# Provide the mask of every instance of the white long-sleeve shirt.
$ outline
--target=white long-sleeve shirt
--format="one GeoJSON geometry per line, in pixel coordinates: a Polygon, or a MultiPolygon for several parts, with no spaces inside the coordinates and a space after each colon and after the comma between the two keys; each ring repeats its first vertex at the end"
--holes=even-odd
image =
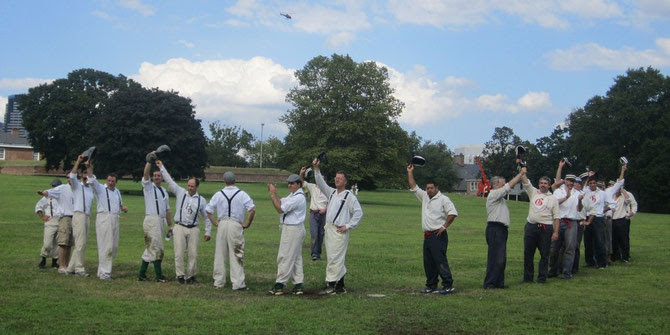
{"type": "Polygon", "coordinates": [[[363,213],[360,205],[356,197],[352,192],[348,190],[338,193],[336,189],[327,185],[319,170],[315,170],[315,177],[316,183],[321,191],[328,199],[328,203],[326,217],[326,222],[335,224],[337,227],[345,226],[349,229],[353,229],[357,227],[363,217],[363,213]]]}
{"type": "Polygon", "coordinates": [[[83,213],[88,216],[90,214],[94,195],[91,187],[85,185],[77,179],[77,173],[69,173],[70,184],[72,188],[74,212],[79,212],[83,213]]]}
{"type": "MultiPolygon", "coordinates": [[[[559,204],[559,215],[561,219],[579,220],[580,216],[578,209],[578,207],[580,192],[573,188],[570,192],[570,196],[566,200],[559,204]]],[[[554,191],[553,195],[558,199],[564,199],[567,195],[567,186],[563,185],[554,191]]]]}
{"type": "Polygon", "coordinates": [[[73,216],[74,212],[74,206],[72,190],[70,184],[63,184],[58,186],[47,191],[47,196],[48,198],[57,200],[60,207],[62,211],[62,216],[73,216]]]}
{"type": "Polygon", "coordinates": [[[212,224],[205,211],[207,204],[206,199],[197,193],[190,195],[187,190],[177,184],[170,176],[164,165],[160,169],[164,180],[167,182],[169,190],[175,194],[176,200],[176,208],[174,218],[173,217],[174,222],[187,226],[197,226],[199,223],[199,219],[204,220],[205,226],[205,235],[211,236],[212,224]]]}
{"type": "Polygon", "coordinates": [[[143,191],[145,206],[145,215],[157,215],[163,218],[166,218],[166,211],[170,209],[169,202],[169,195],[167,191],[163,186],[158,187],[150,180],[146,180],[143,178],[141,182],[143,187],[143,191]]]}
{"type": "Polygon", "coordinates": [[[328,200],[324,194],[320,190],[317,185],[305,181],[302,186],[307,189],[310,194],[310,210],[314,211],[318,211],[327,208],[328,200]]]}
{"type": "Polygon", "coordinates": [[[279,214],[279,219],[280,223],[287,225],[300,225],[304,224],[305,217],[306,211],[306,198],[304,194],[301,188],[285,197],[280,199],[280,206],[283,213],[279,214]]]}
{"type": "Polygon", "coordinates": [[[59,218],[62,214],[62,210],[61,210],[57,200],[48,198],[43,196],[36,204],[35,209],[35,213],[42,212],[46,216],[59,218]]]}
{"type": "Polygon", "coordinates": [[[96,176],[91,176],[93,177],[88,178],[88,182],[91,188],[92,188],[97,200],[97,213],[103,213],[120,214],[123,203],[121,194],[118,188],[114,188],[113,190],[108,189],[106,183],[103,185],[97,181],[96,176]]]}
{"type": "Polygon", "coordinates": [[[218,220],[229,217],[233,220],[243,224],[245,216],[245,210],[248,212],[255,208],[253,201],[249,195],[232,184],[221,190],[213,195],[206,207],[206,213],[213,214],[216,210],[218,220]],[[226,200],[230,198],[230,203],[226,200]]]}

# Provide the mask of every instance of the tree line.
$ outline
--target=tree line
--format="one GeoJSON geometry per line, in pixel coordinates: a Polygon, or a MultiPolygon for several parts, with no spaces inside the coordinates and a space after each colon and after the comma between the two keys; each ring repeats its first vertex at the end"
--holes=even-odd
{"type": "MultiPolygon", "coordinates": [[[[98,147],[96,173],[114,172],[139,178],[146,151],[167,143],[174,150],[164,160],[176,177],[203,176],[206,165],[259,167],[263,145],[263,166],[293,171],[310,164],[312,157],[325,150],[331,163],[321,167],[331,177],[339,170],[347,171],[349,179],[365,189],[406,187],[403,171],[413,155],[422,155],[430,164],[414,172],[419,185],[433,179],[446,191],[457,181],[450,149],[441,141],[424,140],[415,133],[407,133],[397,121],[405,105],[393,96],[387,69],[372,62],[356,62],[348,56],[334,54],[330,57],[320,56],[314,58],[294,74],[300,83],[288,92],[286,100],[291,106],[280,119],[290,131],[284,139],[271,136],[261,141],[241,127],[214,122],[209,124],[210,137],[206,137],[190,99],[179,96],[178,92],[146,88],[128,78],[90,69],[72,71],[66,78],[32,88],[19,98],[29,139],[35,149],[45,155],[47,168],[70,168],[77,155],[92,144],[98,147]]],[[[614,176],[618,167],[618,156],[627,156],[631,161],[627,187],[636,194],[643,210],[670,212],[668,184],[661,174],[670,168],[670,158],[665,153],[670,145],[668,137],[670,79],[653,68],[631,70],[615,79],[615,83],[604,97],[596,96],[570,114],[563,127],[558,127],[548,136],[537,139],[535,143],[521,139],[508,127],[496,128],[483,153],[485,171],[489,175],[499,175],[509,178],[515,174],[513,146],[522,145],[528,149],[529,176],[534,180],[545,174],[552,176],[559,160],[566,156],[572,163],[572,174],[585,171],[587,166],[605,176],[614,176]]]]}

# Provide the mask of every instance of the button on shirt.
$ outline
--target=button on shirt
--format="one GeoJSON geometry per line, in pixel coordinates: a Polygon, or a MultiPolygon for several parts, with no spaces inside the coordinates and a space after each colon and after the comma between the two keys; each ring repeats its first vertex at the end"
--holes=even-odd
{"type": "Polygon", "coordinates": [[[542,193],[529,182],[528,184],[522,184],[524,190],[528,195],[530,200],[529,207],[529,213],[527,218],[527,222],[537,224],[553,225],[553,219],[560,219],[559,212],[559,208],[557,198],[549,192],[545,193],[542,193]]]}
{"type": "Polygon", "coordinates": [[[511,189],[507,182],[503,187],[496,189],[490,191],[487,199],[486,206],[488,218],[487,217],[487,222],[498,222],[508,227],[510,226],[510,217],[509,210],[506,204],[505,196],[509,193],[511,189]]]}
{"type": "Polygon", "coordinates": [[[57,200],[58,204],[62,211],[62,216],[73,216],[74,212],[74,207],[72,190],[70,184],[63,184],[58,186],[47,191],[48,195],[47,196],[48,198],[57,200]]]}
{"type": "Polygon", "coordinates": [[[59,217],[63,215],[57,200],[48,198],[43,196],[37,203],[35,207],[35,213],[40,212],[44,213],[44,215],[51,217],[59,217]]]}
{"type": "Polygon", "coordinates": [[[306,199],[302,189],[298,189],[286,197],[280,199],[280,203],[281,209],[283,213],[280,216],[280,223],[287,225],[300,225],[304,223],[306,211],[306,199]]]}
{"type": "Polygon", "coordinates": [[[440,227],[444,226],[449,215],[459,216],[454,205],[449,198],[438,191],[436,195],[431,198],[428,196],[427,192],[416,186],[411,190],[422,203],[422,225],[423,231],[434,231],[440,229],[440,227]]]}
{"type": "Polygon", "coordinates": [[[89,215],[91,210],[93,199],[93,192],[90,186],[84,186],[84,184],[77,179],[77,174],[73,173],[69,174],[70,183],[72,187],[73,200],[74,208],[74,212],[80,212],[89,215]]]}
{"type": "Polygon", "coordinates": [[[233,198],[233,195],[240,189],[235,186],[231,185],[214,194],[207,205],[206,209],[206,213],[213,214],[216,210],[218,220],[230,217],[231,219],[240,223],[244,223],[245,211],[250,211],[255,208],[253,201],[247,193],[241,190],[233,198]],[[228,215],[229,211],[228,201],[222,192],[229,198],[232,197],[230,209],[230,216],[228,215]]]}
{"type": "MultiPolygon", "coordinates": [[[[578,220],[580,216],[578,210],[579,195],[580,195],[579,191],[572,189],[570,193],[570,197],[561,203],[559,203],[559,215],[562,220],[564,218],[572,220],[578,220]]],[[[564,199],[567,195],[567,186],[563,185],[554,191],[554,196],[558,199],[564,199]]]]}
{"type": "Polygon", "coordinates": [[[326,223],[332,223],[339,227],[345,226],[349,229],[354,229],[360,222],[363,216],[363,213],[360,205],[355,195],[351,192],[346,190],[337,194],[337,189],[328,186],[319,171],[315,171],[315,177],[316,183],[322,193],[329,197],[327,209],[326,218],[326,223]],[[340,212],[340,207],[342,207],[340,212]]]}
{"type": "Polygon", "coordinates": [[[309,191],[310,195],[310,210],[315,211],[319,211],[327,208],[328,200],[324,194],[320,190],[317,185],[304,181],[304,187],[309,191]]]}
{"type": "Polygon", "coordinates": [[[120,191],[116,188],[112,190],[108,190],[106,183],[104,185],[97,182],[96,176],[91,176],[88,180],[90,187],[92,188],[97,200],[97,213],[103,213],[120,214],[122,205],[123,205],[120,191]]]}
{"type": "Polygon", "coordinates": [[[190,195],[187,190],[178,185],[171,177],[163,164],[160,169],[164,180],[167,182],[169,190],[175,194],[176,200],[176,209],[174,217],[174,221],[186,226],[197,226],[199,222],[199,219],[204,219],[205,225],[205,235],[211,236],[212,225],[205,211],[207,204],[206,199],[198,194],[197,191],[194,195],[190,195]]]}
{"type": "Polygon", "coordinates": [[[162,186],[158,187],[151,181],[143,178],[141,182],[142,182],[145,205],[145,215],[157,215],[162,218],[166,218],[166,211],[170,209],[169,204],[169,195],[167,191],[162,186]]]}

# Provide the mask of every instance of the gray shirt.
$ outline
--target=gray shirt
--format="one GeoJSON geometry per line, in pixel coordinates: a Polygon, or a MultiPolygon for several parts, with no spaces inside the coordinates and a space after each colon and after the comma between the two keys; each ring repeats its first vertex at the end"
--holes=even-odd
{"type": "Polygon", "coordinates": [[[506,204],[505,197],[510,191],[511,189],[507,182],[503,187],[496,189],[490,191],[488,196],[486,206],[488,218],[487,219],[488,222],[500,222],[509,228],[510,222],[510,217],[509,210],[506,204]]]}

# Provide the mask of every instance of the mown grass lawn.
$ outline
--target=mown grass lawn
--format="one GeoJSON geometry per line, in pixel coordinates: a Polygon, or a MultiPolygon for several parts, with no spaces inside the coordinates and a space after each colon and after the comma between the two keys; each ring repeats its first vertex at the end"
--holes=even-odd
{"type": "MultiPolygon", "coordinates": [[[[143,201],[139,195],[125,195],[124,200],[131,212],[122,215],[119,252],[114,264],[114,282],[104,282],[96,279],[97,251],[93,217],[86,255],[87,278],[59,275],[53,270],[38,270],[43,225],[33,211],[38,197],[34,190],[46,188],[52,178],[0,175],[0,333],[85,334],[115,333],[172,334],[192,333],[315,334],[376,334],[485,333],[489,334],[624,333],[668,334],[670,315],[668,215],[639,213],[634,219],[631,230],[632,262],[625,265],[617,264],[604,270],[583,268],[573,280],[550,279],[546,285],[522,284],[522,230],[527,212],[527,203],[509,202],[513,222],[508,239],[507,290],[482,290],[486,258],[484,199],[451,195],[460,215],[449,230],[448,257],[455,281],[456,293],[448,296],[418,294],[425,281],[421,251],[420,205],[411,193],[404,191],[361,192],[359,198],[365,215],[360,227],[352,232],[348,253],[346,281],[349,291],[346,295],[322,297],[315,294],[324,285],[325,261],[309,261],[308,236],[303,247],[306,295],[272,297],[266,292],[274,283],[279,236],[278,217],[271,204],[264,184],[239,184],[251,195],[257,206],[256,221],[246,232],[245,272],[250,292],[232,292],[229,285],[223,290],[212,289],[214,241],[199,243],[199,285],[180,285],[173,279],[167,283],[137,282],[137,276],[143,245],[142,229],[143,201]],[[368,294],[385,294],[384,298],[371,298],[368,294]]],[[[166,242],[165,274],[174,277],[173,246],[166,242]]],[[[199,191],[208,198],[223,185],[219,183],[205,182],[199,191]]],[[[122,191],[139,191],[140,184],[124,180],[118,185],[122,191]]],[[[280,195],[288,193],[282,184],[280,195]]]]}

